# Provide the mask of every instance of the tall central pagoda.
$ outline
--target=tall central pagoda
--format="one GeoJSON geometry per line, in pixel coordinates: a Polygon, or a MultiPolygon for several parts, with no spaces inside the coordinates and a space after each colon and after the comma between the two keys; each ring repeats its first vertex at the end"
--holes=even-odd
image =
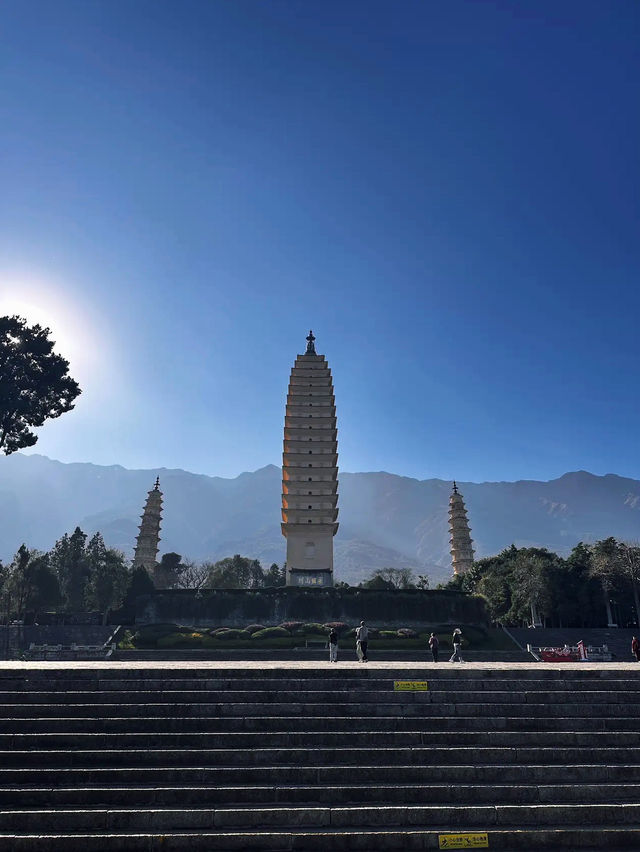
{"type": "Polygon", "coordinates": [[[331,371],[323,355],[317,355],[315,348],[315,338],[310,331],[305,355],[298,355],[291,372],[286,407],[284,434],[282,505],[282,532],[287,540],[286,569],[286,584],[290,586],[306,586],[327,587],[333,585],[333,537],[338,529],[337,489],[338,483],[337,425],[331,371]]]}

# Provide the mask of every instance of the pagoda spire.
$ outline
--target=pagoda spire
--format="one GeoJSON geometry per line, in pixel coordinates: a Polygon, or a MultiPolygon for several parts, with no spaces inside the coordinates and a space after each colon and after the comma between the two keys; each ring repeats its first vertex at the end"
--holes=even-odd
{"type": "Polygon", "coordinates": [[[311,329],[306,339],[307,341],[307,346],[306,350],[305,355],[316,355],[315,344],[315,337],[311,329]]]}
{"type": "Polygon", "coordinates": [[[133,563],[134,568],[143,566],[151,573],[156,563],[159,546],[162,510],[162,493],[160,489],[159,477],[157,477],[153,489],[149,491],[145,506],[141,518],[141,522],[135,548],[133,563]]]}
{"type": "Polygon", "coordinates": [[[449,502],[449,523],[452,564],[454,576],[463,575],[472,567],[474,559],[474,553],[464,500],[458,489],[455,480],[449,502]]]}

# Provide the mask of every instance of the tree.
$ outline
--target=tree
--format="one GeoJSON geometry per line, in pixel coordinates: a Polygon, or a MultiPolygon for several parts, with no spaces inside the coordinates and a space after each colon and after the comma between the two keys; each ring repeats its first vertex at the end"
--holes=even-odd
{"type": "Polygon", "coordinates": [[[7,455],[36,443],[37,437],[30,429],[73,409],[73,402],[81,391],[76,381],[68,375],[69,362],[53,351],[54,341],[49,340],[50,329],[44,328],[37,324],[29,327],[26,320],[18,316],[0,316],[0,449],[7,455]]]}
{"type": "Polygon", "coordinates": [[[101,534],[97,532],[86,546],[85,554],[88,571],[88,579],[85,591],[85,602],[88,608],[94,608],[103,613],[103,625],[107,622],[109,610],[117,608],[121,605],[127,589],[129,577],[124,555],[120,551],[106,547],[101,534]]]}
{"type": "Polygon", "coordinates": [[[56,606],[60,597],[58,581],[49,564],[48,554],[29,549],[23,544],[18,550],[8,570],[4,588],[6,598],[8,614],[23,620],[27,611],[35,611],[36,615],[39,610],[47,606],[56,606]]]}
{"type": "Polygon", "coordinates": [[[640,626],[640,598],[638,589],[638,585],[640,581],[640,545],[636,542],[619,542],[619,554],[621,569],[622,572],[631,585],[633,594],[636,618],[636,624],[640,626]]]}
{"type": "Polygon", "coordinates": [[[85,588],[90,574],[89,559],[85,551],[86,534],[77,526],[71,536],[66,534],[56,542],[50,554],[51,564],[57,575],[66,610],[70,612],[82,611],[85,599],[85,588]]]}
{"type": "Polygon", "coordinates": [[[129,575],[129,580],[124,599],[126,605],[130,606],[134,605],[137,597],[139,596],[152,594],[155,590],[154,584],[148,571],[144,566],[138,566],[133,569],[129,575]]]}
{"type": "Polygon", "coordinates": [[[206,562],[202,563],[197,563],[189,559],[185,559],[182,564],[182,570],[178,579],[177,588],[194,589],[199,589],[204,587],[211,571],[214,568],[213,563],[206,562]]]}
{"type": "Polygon", "coordinates": [[[541,619],[550,614],[551,607],[549,563],[555,554],[551,554],[546,551],[541,552],[534,548],[520,549],[515,559],[513,566],[512,610],[510,614],[512,622],[518,619],[529,621],[532,626],[537,626],[541,623],[541,619]]]}
{"type": "Polygon", "coordinates": [[[177,586],[182,572],[184,568],[181,555],[174,552],[170,552],[162,555],[160,562],[155,565],[153,569],[153,578],[156,589],[169,589],[177,586]]]}
{"type": "Polygon", "coordinates": [[[206,584],[210,588],[258,588],[264,586],[264,575],[259,561],[236,554],[232,557],[228,557],[215,563],[209,573],[206,584]]]}
{"type": "Polygon", "coordinates": [[[359,584],[362,588],[387,590],[400,589],[411,589],[416,587],[412,570],[408,568],[381,568],[375,570],[369,579],[359,584]]]}
{"type": "Polygon", "coordinates": [[[277,563],[272,563],[269,569],[264,571],[264,585],[268,587],[280,587],[286,585],[286,570],[283,566],[282,570],[277,563]]]}
{"type": "Polygon", "coordinates": [[[596,542],[592,549],[591,574],[599,579],[602,586],[603,597],[607,613],[608,625],[613,625],[614,623],[611,607],[610,594],[615,583],[622,573],[619,546],[615,538],[611,537],[596,542]]]}

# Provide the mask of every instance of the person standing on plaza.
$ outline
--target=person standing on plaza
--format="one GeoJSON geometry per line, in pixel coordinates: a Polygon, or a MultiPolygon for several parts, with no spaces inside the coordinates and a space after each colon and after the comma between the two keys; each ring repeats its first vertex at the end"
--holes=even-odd
{"type": "Polygon", "coordinates": [[[636,659],[636,661],[640,662],[640,643],[637,637],[633,635],[631,645],[631,650],[636,659]]]}
{"type": "Polygon", "coordinates": [[[368,630],[364,621],[361,621],[360,625],[356,630],[356,649],[358,658],[362,662],[367,662],[368,660],[367,656],[368,640],[368,630]]]}
{"type": "Polygon", "coordinates": [[[453,632],[452,640],[453,648],[453,653],[449,661],[450,662],[463,662],[463,661],[460,655],[460,650],[462,642],[462,633],[460,628],[456,628],[453,632]]]}
{"type": "Polygon", "coordinates": [[[438,661],[439,641],[436,635],[432,632],[430,635],[428,642],[432,654],[433,660],[436,664],[438,661]]]}
{"type": "Polygon", "coordinates": [[[337,662],[338,648],[338,637],[337,632],[335,628],[331,628],[328,639],[328,645],[330,653],[330,662],[337,662]]]}

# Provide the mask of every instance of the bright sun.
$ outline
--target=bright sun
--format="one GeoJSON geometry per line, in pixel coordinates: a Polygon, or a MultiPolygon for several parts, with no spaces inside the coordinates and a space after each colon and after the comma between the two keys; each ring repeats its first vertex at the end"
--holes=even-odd
{"type": "Polygon", "coordinates": [[[55,342],[54,351],[68,360],[74,370],[84,373],[93,365],[95,351],[95,340],[90,327],[85,318],[81,318],[76,308],[68,306],[72,299],[71,295],[65,293],[61,288],[3,278],[0,282],[0,316],[16,314],[26,319],[30,325],[37,323],[51,330],[51,339],[55,342]]]}

